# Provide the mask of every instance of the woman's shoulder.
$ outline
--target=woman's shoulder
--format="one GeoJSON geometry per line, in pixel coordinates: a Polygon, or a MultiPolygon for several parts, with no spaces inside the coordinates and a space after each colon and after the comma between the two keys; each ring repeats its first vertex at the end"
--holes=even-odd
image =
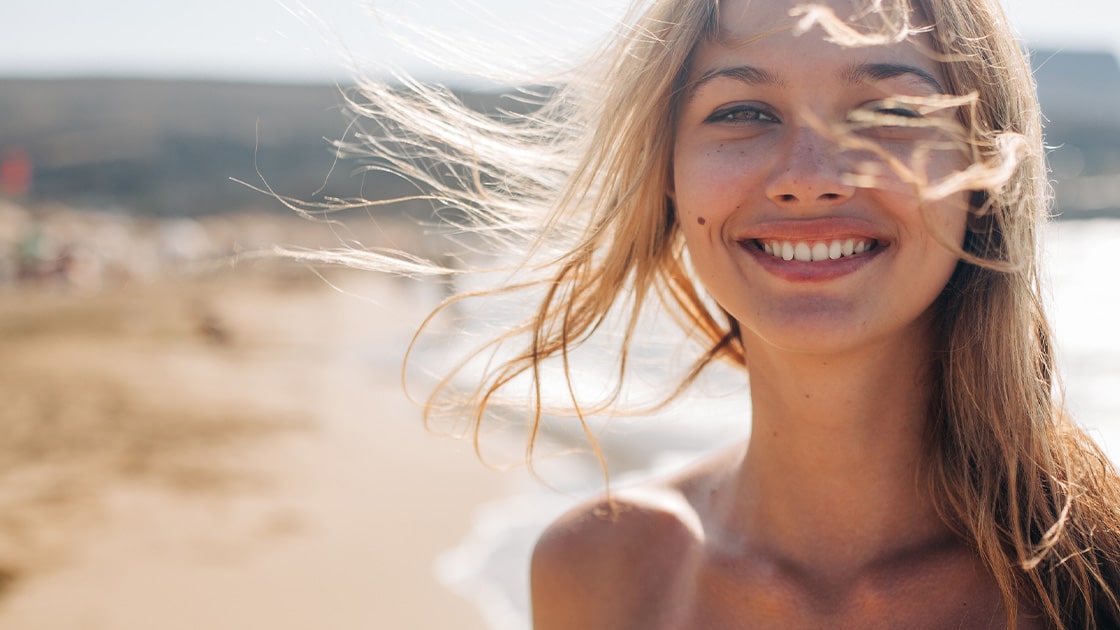
{"type": "Polygon", "coordinates": [[[687,587],[690,566],[703,555],[704,537],[703,516],[692,496],[697,478],[705,475],[702,466],[671,479],[629,487],[578,505],[551,524],[538,541],[532,558],[531,581],[535,628],[612,627],[632,627],[639,616],[649,620],[645,627],[656,627],[655,619],[671,616],[678,589],[687,587]]]}
{"type": "Polygon", "coordinates": [[[730,464],[734,464],[737,450],[729,449],[706,456],[672,476],[617,489],[578,505],[564,514],[547,528],[538,542],[535,552],[535,560],[548,565],[553,559],[565,565],[575,563],[581,552],[587,552],[587,562],[601,563],[617,559],[644,561],[650,556],[669,555],[676,549],[703,542],[707,507],[704,499],[725,476],[730,464]],[[650,554],[649,543],[660,544],[657,554],[650,554]]]}
{"type": "Polygon", "coordinates": [[[584,503],[571,510],[549,526],[536,544],[531,562],[531,582],[534,628],[632,627],[636,615],[655,614],[656,602],[665,602],[670,598],[680,577],[680,570],[702,539],[702,533],[696,529],[696,516],[682,496],[669,486],[643,486],[622,491],[584,503]]]}
{"type": "Polygon", "coordinates": [[[583,503],[565,513],[547,528],[538,542],[536,550],[542,561],[547,561],[551,553],[560,552],[560,558],[566,562],[581,550],[592,552],[587,560],[599,562],[616,555],[624,556],[640,549],[652,541],[666,543],[676,539],[685,542],[701,537],[699,516],[689,499],[674,485],[658,483],[622,489],[583,503]]]}

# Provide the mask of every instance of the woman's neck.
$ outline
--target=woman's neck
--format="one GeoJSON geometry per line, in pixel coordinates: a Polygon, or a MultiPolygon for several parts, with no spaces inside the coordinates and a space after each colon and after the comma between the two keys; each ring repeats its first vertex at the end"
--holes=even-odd
{"type": "Polygon", "coordinates": [[[727,494],[729,523],[742,528],[742,539],[757,552],[773,553],[776,559],[844,577],[890,557],[944,541],[950,536],[930,503],[920,479],[931,383],[929,343],[884,344],[839,356],[817,357],[749,349],[753,416],[751,440],[733,478],[734,491],[727,494]]]}

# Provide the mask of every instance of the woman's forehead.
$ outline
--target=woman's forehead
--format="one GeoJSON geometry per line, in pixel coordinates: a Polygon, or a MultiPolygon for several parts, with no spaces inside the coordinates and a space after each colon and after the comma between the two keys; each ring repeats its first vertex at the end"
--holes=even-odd
{"type": "Polygon", "coordinates": [[[911,6],[907,0],[718,0],[718,39],[728,42],[745,42],[761,36],[795,29],[809,17],[815,15],[828,15],[833,16],[855,30],[866,34],[881,33],[887,30],[898,30],[907,19],[911,6]]]}
{"type": "Polygon", "coordinates": [[[746,58],[778,67],[824,59],[850,64],[854,62],[870,63],[895,61],[923,69],[930,76],[942,77],[942,65],[934,60],[932,35],[907,23],[904,0],[822,0],[815,2],[800,0],[721,0],[718,18],[718,31],[714,38],[701,41],[693,56],[689,71],[692,78],[718,67],[736,64],[746,58]]]}

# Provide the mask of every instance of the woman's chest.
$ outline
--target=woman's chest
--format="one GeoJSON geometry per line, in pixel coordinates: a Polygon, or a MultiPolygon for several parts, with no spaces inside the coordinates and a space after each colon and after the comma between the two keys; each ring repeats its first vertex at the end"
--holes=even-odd
{"type": "Polygon", "coordinates": [[[1005,614],[998,590],[991,581],[973,571],[916,566],[909,570],[891,571],[837,580],[814,579],[769,567],[729,566],[695,560],[681,564],[673,580],[660,581],[658,587],[646,592],[633,609],[634,627],[678,630],[688,628],[711,630],[734,629],[780,629],[857,628],[862,630],[879,628],[938,629],[993,629],[1005,627],[1005,614]]]}

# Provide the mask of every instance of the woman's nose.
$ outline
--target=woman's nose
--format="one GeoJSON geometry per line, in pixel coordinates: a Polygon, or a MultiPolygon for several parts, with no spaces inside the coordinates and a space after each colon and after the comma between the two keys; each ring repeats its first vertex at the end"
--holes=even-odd
{"type": "Polygon", "coordinates": [[[845,166],[843,150],[836,142],[811,127],[801,127],[792,131],[780,151],[766,184],[766,194],[775,204],[788,209],[824,207],[840,204],[848,200],[856,190],[850,179],[851,175],[845,166]]]}

